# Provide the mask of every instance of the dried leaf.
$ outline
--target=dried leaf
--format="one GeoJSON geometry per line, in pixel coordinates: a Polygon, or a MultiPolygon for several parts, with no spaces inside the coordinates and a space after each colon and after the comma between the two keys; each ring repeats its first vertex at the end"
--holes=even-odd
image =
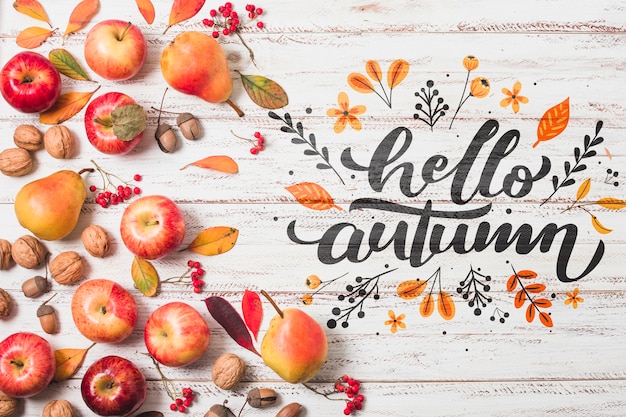
{"type": "Polygon", "coordinates": [[[536,272],[529,270],[521,270],[517,272],[517,276],[521,279],[534,279],[538,276],[536,272]]]}
{"type": "Polygon", "coordinates": [[[601,198],[595,203],[605,208],[612,210],[620,210],[626,207],[626,201],[620,199],[614,198],[601,198]]]}
{"type": "Polygon", "coordinates": [[[537,307],[542,308],[549,308],[552,306],[552,302],[548,299],[544,298],[539,298],[534,300],[534,303],[537,307]]]}
{"type": "Polygon", "coordinates": [[[397,288],[397,292],[399,297],[405,300],[410,300],[419,297],[426,288],[428,282],[425,280],[421,280],[407,280],[400,283],[397,288]]]}
{"type": "Polygon", "coordinates": [[[537,141],[533,144],[533,148],[537,146],[540,142],[550,140],[556,137],[562,133],[568,125],[570,114],[569,98],[547,110],[542,117],[538,126],[537,133],[537,141]]]}
{"type": "Polygon", "coordinates": [[[252,101],[259,106],[266,109],[276,109],[284,107],[288,104],[288,98],[286,93],[280,85],[271,79],[258,75],[245,75],[240,73],[242,84],[245,90],[252,101]]]}
{"type": "Polygon", "coordinates": [[[52,29],[52,26],[45,10],[41,4],[36,0],[16,0],[13,4],[14,9],[21,13],[31,17],[38,20],[48,23],[52,29]]]}
{"type": "Polygon", "coordinates": [[[598,219],[595,215],[591,215],[591,219],[592,225],[598,233],[603,234],[607,234],[612,232],[612,229],[609,229],[602,225],[598,219]]]}
{"type": "Polygon", "coordinates": [[[539,318],[542,324],[547,327],[553,327],[553,323],[550,315],[548,314],[550,313],[542,312],[539,314],[539,318]]]}
{"type": "Polygon", "coordinates": [[[96,343],[92,343],[88,348],[84,349],[68,348],[56,350],[54,351],[56,366],[55,372],[53,380],[57,382],[66,380],[73,376],[81,365],[82,364],[87,353],[96,343]]]}
{"type": "Polygon", "coordinates": [[[423,298],[421,303],[420,304],[420,315],[425,318],[429,317],[433,313],[434,309],[434,297],[429,293],[423,298]]]}
{"type": "Polygon", "coordinates": [[[238,229],[225,226],[217,226],[215,227],[208,228],[199,233],[189,246],[185,249],[206,256],[215,256],[229,251],[235,246],[238,236],[238,229]]]}
{"type": "Polygon", "coordinates": [[[91,81],[89,76],[70,52],[61,48],[50,50],[48,58],[60,73],[68,77],[76,80],[91,81]]]}
{"type": "Polygon", "coordinates": [[[242,301],[242,310],[245,323],[248,328],[256,340],[257,340],[260,327],[262,322],[263,312],[262,302],[258,293],[245,289],[242,301]]]}
{"type": "Polygon", "coordinates": [[[35,26],[31,26],[21,31],[17,36],[16,41],[17,45],[23,48],[28,49],[33,49],[38,47],[50,37],[54,31],[54,30],[44,28],[35,26]]]}
{"type": "Polygon", "coordinates": [[[237,344],[260,356],[253,343],[249,330],[239,314],[227,300],[218,296],[211,296],[204,300],[209,311],[212,316],[226,331],[237,344]]]}
{"type": "Polygon", "coordinates": [[[531,323],[534,319],[535,315],[535,307],[532,303],[527,306],[527,307],[525,316],[527,321],[527,322],[531,323]]]}
{"type": "Polygon", "coordinates": [[[517,281],[517,276],[514,274],[510,276],[507,282],[507,290],[508,292],[512,292],[516,288],[518,280],[517,281]]]}
{"type": "Polygon", "coordinates": [[[147,114],[141,105],[132,103],[134,104],[128,104],[115,108],[111,113],[112,130],[115,135],[118,138],[123,141],[129,141],[133,139],[142,132],[144,131],[147,125],[147,114]]]}
{"type": "Polygon", "coordinates": [[[516,294],[515,296],[514,303],[515,308],[519,308],[522,307],[526,300],[526,293],[523,291],[525,290],[519,290],[516,294]]]}
{"type": "Polygon", "coordinates": [[[531,284],[527,285],[524,287],[527,292],[534,293],[539,293],[545,290],[546,288],[547,287],[543,284],[535,283],[537,284],[531,284]]]}
{"type": "Polygon", "coordinates": [[[39,118],[40,123],[45,124],[60,124],[74,116],[83,109],[83,108],[89,101],[93,95],[100,87],[91,92],[70,92],[62,94],[52,107],[44,112],[40,113],[39,118]]]}
{"type": "Polygon", "coordinates": [[[585,198],[588,194],[590,190],[591,182],[590,178],[587,178],[586,180],[582,182],[577,191],[576,198],[577,201],[585,198]]]}
{"type": "Polygon", "coordinates": [[[398,59],[391,64],[389,69],[387,73],[387,78],[388,86],[392,89],[402,82],[408,74],[409,68],[409,64],[406,60],[398,59]]]}
{"type": "Polygon", "coordinates": [[[147,260],[135,256],[131,268],[131,274],[135,287],[145,296],[151,297],[156,296],[160,280],[158,273],[152,264],[147,260]]]}
{"type": "Polygon", "coordinates": [[[327,210],[333,208],[340,210],[342,210],[342,208],[334,204],[334,200],[328,192],[324,188],[317,184],[312,182],[303,182],[284,188],[292,194],[301,205],[314,210],[327,210]]]}
{"type": "Polygon", "coordinates": [[[141,14],[145,20],[148,24],[153,24],[155,17],[155,9],[153,4],[151,0],[135,0],[139,10],[141,14]]]}
{"type": "Polygon", "coordinates": [[[179,169],[185,169],[190,166],[194,166],[202,168],[214,170],[220,172],[231,174],[234,174],[238,172],[238,164],[231,157],[224,155],[217,155],[215,156],[210,156],[186,165],[179,169]]]}
{"type": "Polygon", "coordinates": [[[369,77],[378,82],[382,82],[382,72],[380,67],[377,61],[373,60],[368,60],[366,64],[366,71],[369,76],[369,77]]]}
{"type": "Polygon", "coordinates": [[[98,11],[99,7],[99,0],[82,0],[73,10],[70,15],[68,23],[63,36],[64,38],[69,35],[81,29],[88,24],[98,11]]]}
{"type": "Polygon", "coordinates": [[[189,19],[197,14],[203,6],[206,0],[174,0],[170,13],[168,25],[164,32],[165,34],[169,28],[174,25],[189,19]]]}
{"type": "Polygon", "coordinates": [[[360,93],[371,93],[375,91],[374,87],[367,77],[359,73],[351,73],[348,77],[348,85],[356,91],[360,93]]]}
{"type": "Polygon", "coordinates": [[[441,317],[445,320],[450,320],[454,318],[455,314],[455,304],[453,298],[447,293],[443,291],[440,291],[438,296],[437,303],[437,309],[441,317]]]}

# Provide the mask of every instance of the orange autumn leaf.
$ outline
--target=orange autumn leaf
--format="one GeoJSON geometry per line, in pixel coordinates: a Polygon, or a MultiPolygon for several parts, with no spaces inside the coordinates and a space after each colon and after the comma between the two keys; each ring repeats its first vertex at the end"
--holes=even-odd
{"type": "Polygon", "coordinates": [[[69,348],[54,350],[56,366],[55,372],[53,380],[57,382],[66,380],[73,376],[81,365],[82,364],[87,353],[96,343],[92,343],[88,348],[84,349],[69,348]]]}
{"type": "Polygon", "coordinates": [[[533,148],[537,146],[540,142],[550,140],[556,137],[562,133],[568,125],[570,115],[569,96],[567,99],[547,110],[542,117],[537,128],[537,141],[533,144],[533,148]]]}
{"type": "Polygon", "coordinates": [[[519,290],[516,294],[514,301],[514,304],[515,308],[521,308],[525,302],[526,300],[526,293],[523,291],[525,290],[519,290]]]}
{"type": "Polygon", "coordinates": [[[429,317],[433,313],[434,309],[434,300],[432,294],[429,293],[423,298],[419,308],[420,314],[421,316],[425,318],[429,317]]]}
{"type": "Polygon", "coordinates": [[[324,188],[317,184],[312,182],[304,182],[289,186],[284,188],[291,193],[301,205],[314,210],[327,210],[333,208],[340,210],[342,210],[342,208],[334,204],[334,200],[328,192],[324,188]]]}
{"type": "Polygon", "coordinates": [[[604,226],[595,215],[591,215],[591,219],[592,225],[597,232],[601,234],[607,234],[612,232],[612,229],[610,229],[604,226]]]}
{"type": "Polygon", "coordinates": [[[392,89],[402,82],[408,74],[409,68],[409,63],[402,59],[398,59],[391,64],[389,69],[387,73],[387,78],[388,86],[392,89]]]}
{"type": "Polygon", "coordinates": [[[229,251],[235,246],[239,233],[238,229],[226,226],[217,226],[215,227],[208,228],[199,233],[189,246],[185,249],[206,256],[215,256],[229,251]]]}
{"type": "Polygon", "coordinates": [[[238,172],[238,164],[231,157],[224,155],[216,155],[214,156],[210,156],[186,165],[179,169],[185,169],[190,166],[194,166],[202,168],[214,170],[220,172],[231,174],[234,174],[238,172]]]}
{"type": "Polygon", "coordinates": [[[538,276],[536,272],[529,270],[521,270],[517,272],[517,277],[521,279],[533,279],[537,277],[538,276]]]}
{"type": "Polygon", "coordinates": [[[526,314],[525,315],[527,322],[531,323],[534,319],[535,315],[535,307],[532,303],[530,304],[529,304],[526,310],[526,314]]]}
{"type": "Polygon", "coordinates": [[[348,77],[348,85],[356,91],[360,93],[371,93],[375,91],[374,85],[370,82],[368,78],[363,75],[359,73],[351,73],[348,77]]]}
{"type": "Polygon", "coordinates": [[[170,13],[168,25],[164,32],[164,35],[170,27],[176,24],[184,21],[189,19],[197,14],[203,6],[206,0],[174,0],[170,13]]]}
{"type": "Polygon", "coordinates": [[[587,178],[586,180],[582,182],[577,191],[576,197],[576,201],[583,199],[586,197],[590,190],[591,182],[590,178],[587,178]]]}
{"type": "Polygon", "coordinates": [[[89,101],[93,95],[100,87],[91,92],[70,92],[62,94],[52,107],[44,112],[40,113],[39,118],[41,124],[60,124],[74,116],[83,109],[83,108],[89,101]]]}
{"type": "Polygon", "coordinates": [[[626,201],[620,199],[614,198],[601,198],[595,203],[601,206],[610,210],[620,210],[626,207],[626,201]]]}
{"type": "Polygon", "coordinates": [[[542,308],[549,308],[552,306],[552,302],[548,299],[544,298],[539,298],[534,300],[534,303],[537,307],[542,308]]]}
{"type": "Polygon", "coordinates": [[[534,293],[539,293],[545,290],[546,288],[547,287],[543,284],[539,284],[537,283],[535,284],[531,284],[527,285],[524,287],[527,292],[534,293]]]}
{"type": "Polygon", "coordinates": [[[368,60],[366,64],[366,71],[369,76],[369,77],[378,82],[381,82],[382,78],[382,72],[380,67],[377,61],[373,60],[368,60]]]}
{"type": "Polygon", "coordinates": [[[151,0],[135,0],[139,10],[141,14],[145,20],[148,24],[153,24],[155,17],[155,9],[153,4],[151,0]]]}
{"type": "Polygon", "coordinates": [[[416,298],[420,296],[427,286],[428,281],[424,280],[407,280],[400,283],[397,288],[397,293],[399,297],[405,300],[410,300],[416,298]]]}
{"type": "Polygon", "coordinates": [[[38,47],[50,37],[54,31],[54,30],[44,28],[35,26],[31,26],[21,31],[17,36],[16,41],[17,45],[23,48],[28,49],[33,49],[38,47]]]}
{"type": "Polygon", "coordinates": [[[547,327],[553,327],[553,322],[549,313],[543,312],[542,311],[539,315],[539,318],[542,324],[547,327]]]}
{"type": "Polygon", "coordinates": [[[445,320],[450,320],[454,318],[455,314],[455,304],[453,298],[447,293],[443,291],[440,291],[438,296],[437,303],[437,309],[441,317],[445,320]]]}
{"type": "Polygon", "coordinates": [[[63,36],[64,38],[68,35],[76,32],[88,24],[97,12],[99,8],[99,0],[82,0],[72,11],[66,28],[63,36]]]}
{"type": "Polygon", "coordinates": [[[23,14],[33,18],[47,23],[52,28],[50,21],[46,12],[42,5],[36,0],[17,0],[12,4],[15,10],[23,14]]]}
{"type": "Polygon", "coordinates": [[[510,276],[507,282],[507,291],[510,292],[511,292],[516,288],[517,284],[517,276],[514,274],[510,276]]]}

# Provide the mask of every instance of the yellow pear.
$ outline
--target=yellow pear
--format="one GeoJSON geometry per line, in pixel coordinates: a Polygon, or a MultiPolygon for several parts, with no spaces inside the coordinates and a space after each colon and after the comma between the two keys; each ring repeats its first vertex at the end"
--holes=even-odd
{"type": "Polygon", "coordinates": [[[64,238],[73,230],[77,223],[82,206],[86,196],[86,187],[80,174],[70,170],[61,170],[48,176],[29,183],[23,186],[16,195],[14,207],[17,218],[20,224],[40,239],[52,241],[64,238]]]}

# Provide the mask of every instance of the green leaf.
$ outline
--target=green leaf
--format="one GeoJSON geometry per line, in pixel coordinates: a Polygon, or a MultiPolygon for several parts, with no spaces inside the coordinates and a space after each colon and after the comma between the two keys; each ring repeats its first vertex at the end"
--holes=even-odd
{"type": "Polygon", "coordinates": [[[70,78],[77,80],[91,81],[91,79],[82,67],[76,60],[72,54],[66,50],[61,48],[54,49],[49,52],[49,58],[52,63],[60,73],[70,78]]]}
{"type": "Polygon", "coordinates": [[[241,77],[242,83],[245,90],[253,102],[263,108],[268,109],[277,109],[286,106],[288,103],[288,98],[286,93],[280,85],[271,79],[258,75],[246,75],[239,73],[241,77]]]}
{"type": "Polygon", "coordinates": [[[145,130],[147,123],[147,114],[141,106],[137,104],[127,104],[119,107],[112,111],[111,116],[113,133],[121,140],[126,141],[130,141],[145,130]]]}
{"type": "Polygon", "coordinates": [[[145,296],[152,297],[156,295],[159,284],[159,278],[158,273],[152,264],[146,260],[135,256],[131,269],[131,275],[136,288],[145,296]]]}

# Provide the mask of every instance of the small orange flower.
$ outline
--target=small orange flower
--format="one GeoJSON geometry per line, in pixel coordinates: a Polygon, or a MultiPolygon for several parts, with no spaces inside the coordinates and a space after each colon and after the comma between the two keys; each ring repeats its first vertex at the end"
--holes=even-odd
{"type": "Polygon", "coordinates": [[[463,60],[463,65],[466,70],[470,71],[474,70],[478,67],[479,63],[479,61],[475,56],[471,55],[467,55],[463,60]]]}
{"type": "Polygon", "coordinates": [[[579,288],[577,287],[575,288],[574,288],[573,292],[566,292],[567,297],[564,301],[565,306],[566,305],[571,305],[574,309],[578,309],[578,304],[584,302],[584,299],[578,295],[579,293],[579,288]]]}
{"type": "Polygon", "coordinates": [[[306,279],[306,285],[308,288],[313,290],[319,287],[321,283],[321,279],[317,275],[313,274],[309,275],[306,279]]]}
{"type": "Polygon", "coordinates": [[[482,77],[478,77],[473,79],[470,85],[470,94],[477,98],[483,98],[487,96],[490,90],[490,83],[486,78],[482,77]]]}
{"type": "Polygon", "coordinates": [[[527,97],[519,95],[522,87],[522,83],[518,81],[514,84],[512,92],[506,88],[502,88],[502,93],[508,96],[501,100],[500,105],[502,107],[506,107],[511,104],[514,113],[518,112],[520,108],[520,103],[525,104],[529,101],[527,97]]]}
{"type": "Polygon", "coordinates": [[[311,305],[313,302],[313,296],[310,294],[306,294],[302,295],[301,299],[304,305],[311,305]]]}
{"type": "Polygon", "coordinates": [[[406,329],[406,326],[403,320],[406,316],[405,314],[401,314],[398,316],[395,315],[394,311],[390,310],[389,309],[388,314],[390,320],[384,321],[386,326],[390,325],[391,327],[391,333],[396,333],[398,326],[402,329],[406,329]]]}
{"type": "Polygon", "coordinates": [[[332,108],[327,110],[327,116],[333,117],[337,117],[334,127],[334,131],[337,133],[343,132],[348,122],[354,130],[361,130],[361,122],[356,116],[363,114],[366,110],[366,106],[362,105],[358,105],[350,108],[348,95],[344,92],[340,92],[338,96],[338,104],[340,108],[332,108]]]}

